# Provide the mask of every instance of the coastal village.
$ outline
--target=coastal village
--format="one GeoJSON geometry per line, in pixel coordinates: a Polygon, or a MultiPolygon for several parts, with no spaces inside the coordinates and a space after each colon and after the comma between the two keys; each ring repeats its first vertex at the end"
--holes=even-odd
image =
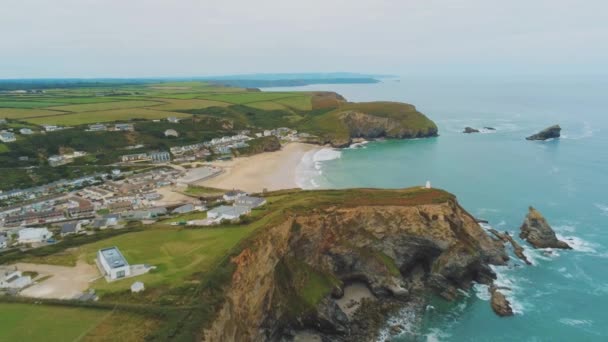
{"type": "MultiPolygon", "coordinates": [[[[143,153],[122,155],[110,172],[93,174],[74,179],[66,179],[26,189],[15,189],[0,193],[0,253],[15,251],[26,252],[83,237],[94,237],[105,232],[131,228],[135,225],[148,226],[159,222],[165,225],[200,229],[226,223],[237,223],[256,209],[265,205],[266,199],[260,195],[236,189],[225,190],[205,188],[197,185],[226,172],[219,163],[234,158],[233,151],[246,147],[255,138],[276,137],[283,143],[299,141],[298,132],[287,128],[278,128],[253,133],[249,131],[188,145],[170,147],[169,151],[150,151],[143,153]],[[121,171],[120,166],[127,165],[150,166],[136,171],[121,171]],[[199,189],[205,189],[204,194],[199,194],[199,189]]],[[[65,269],[54,273],[54,267],[26,265],[22,267],[18,265],[2,266],[0,277],[0,291],[8,294],[61,299],[96,300],[97,296],[83,286],[66,294],[65,283],[48,281],[51,277],[60,278],[65,269]]],[[[132,277],[131,291],[135,293],[143,291],[146,285],[136,278],[153,270],[157,266],[145,264],[131,265],[118,246],[106,246],[97,251],[95,261],[97,275],[91,274],[90,282],[102,276],[108,283],[132,277]]],[[[85,152],[71,151],[60,155],[48,156],[48,164],[52,167],[65,165],[87,156],[85,152]]],[[[118,131],[134,131],[134,124],[89,125],[87,131],[113,130],[118,131]]],[[[2,131],[2,142],[16,141],[14,132],[2,131]]],[[[46,132],[73,128],[54,126],[43,126],[46,132]]],[[[165,136],[180,134],[174,130],[166,130],[165,136]]],[[[177,118],[168,117],[167,122],[180,122],[177,118]]],[[[19,134],[35,134],[33,131],[19,134]]],[[[133,146],[138,149],[144,146],[133,146]]]]}

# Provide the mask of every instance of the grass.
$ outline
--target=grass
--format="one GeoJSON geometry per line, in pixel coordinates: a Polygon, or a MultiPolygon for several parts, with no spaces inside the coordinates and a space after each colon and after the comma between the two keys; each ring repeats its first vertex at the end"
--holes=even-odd
{"type": "Polygon", "coordinates": [[[117,102],[103,102],[83,104],[78,104],[62,106],[49,107],[48,109],[61,111],[68,112],[90,112],[103,111],[117,109],[133,108],[154,106],[162,104],[162,102],[150,101],[119,101],[117,102]]]}
{"type": "Polygon", "coordinates": [[[48,102],[26,101],[0,101],[0,108],[39,108],[53,106],[57,106],[58,104],[59,103],[53,102],[48,102]]]}
{"type": "Polygon", "coordinates": [[[275,103],[279,103],[291,108],[302,111],[307,111],[312,110],[311,96],[295,96],[293,97],[289,97],[281,99],[274,100],[275,103]]]}
{"type": "Polygon", "coordinates": [[[301,95],[301,93],[293,92],[241,92],[243,93],[227,94],[215,94],[203,95],[198,98],[200,98],[217,101],[226,102],[234,104],[245,104],[254,102],[271,101],[279,99],[301,95]]]}
{"type": "Polygon", "coordinates": [[[5,341],[74,341],[78,339],[96,326],[107,317],[110,311],[91,309],[36,305],[32,304],[0,303],[0,312],[2,312],[2,319],[0,319],[0,340],[5,341]]]}
{"type": "Polygon", "coordinates": [[[6,144],[0,143],[0,153],[5,153],[10,151],[10,149],[6,144]]]}
{"type": "Polygon", "coordinates": [[[169,224],[175,222],[185,222],[191,220],[198,220],[207,218],[207,213],[205,212],[193,212],[184,214],[175,217],[169,218],[159,221],[159,223],[169,224]]]}
{"type": "Polygon", "coordinates": [[[210,100],[196,99],[158,99],[166,103],[160,105],[154,106],[154,109],[159,110],[165,110],[169,111],[178,110],[199,109],[217,106],[222,107],[228,106],[231,104],[224,102],[210,100]]]}
{"type": "Polygon", "coordinates": [[[25,121],[35,124],[77,125],[89,124],[102,122],[125,121],[136,119],[148,119],[146,120],[163,119],[170,116],[181,117],[188,117],[191,115],[180,113],[154,110],[143,108],[133,108],[131,109],[121,109],[101,111],[88,112],[60,115],[49,117],[40,117],[25,119],[25,121]]]}
{"type": "Polygon", "coordinates": [[[259,109],[266,110],[284,110],[289,108],[280,103],[269,101],[262,101],[260,102],[254,102],[247,104],[247,106],[259,109]]]}
{"type": "MultiPolygon", "coordinates": [[[[94,265],[94,260],[99,249],[110,246],[117,246],[124,255],[130,264],[148,264],[157,266],[157,270],[136,278],[145,283],[146,287],[165,286],[171,287],[180,285],[194,273],[207,271],[233,247],[242,239],[247,236],[256,228],[256,223],[249,226],[236,226],[215,228],[187,229],[172,227],[159,227],[149,228],[144,231],[126,234],[99,241],[49,256],[43,259],[27,259],[28,262],[43,262],[65,265],[66,261],[74,261],[83,254],[88,263],[94,265]]],[[[100,279],[91,286],[100,292],[104,293],[127,290],[134,280],[126,280],[107,283],[104,279],[100,279]]]]}
{"type": "Polygon", "coordinates": [[[10,108],[0,108],[0,118],[11,119],[18,119],[38,117],[47,116],[51,116],[65,114],[62,112],[53,110],[39,109],[10,108]]]}
{"type": "Polygon", "coordinates": [[[225,190],[208,187],[200,186],[188,185],[188,187],[184,192],[184,194],[191,196],[199,197],[200,196],[222,196],[225,191],[225,190]]]}

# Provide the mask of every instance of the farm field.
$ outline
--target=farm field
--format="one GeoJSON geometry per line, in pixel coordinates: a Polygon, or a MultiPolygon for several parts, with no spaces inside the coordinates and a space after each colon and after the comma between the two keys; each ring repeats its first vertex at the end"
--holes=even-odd
{"type": "Polygon", "coordinates": [[[223,102],[210,100],[196,99],[159,99],[159,101],[163,101],[165,103],[158,105],[154,106],[154,110],[168,110],[166,111],[181,110],[195,109],[206,108],[215,106],[222,107],[229,106],[230,103],[223,102]]]}
{"type": "Polygon", "coordinates": [[[37,305],[31,304],[0,303],[0,312],[2,312],[2,319],[0,319],[0,341],[72,341],[77,340],[84,335],[107,317],[112,312],[104,310],[37,305]]]}
{"type": "Polygon", "coordinates": [[[104,122],[125,121],[135,119],[145,119],[149,120],[160,119],[164,119],[170,116],[181,117],[189,117],[189,114],[165,111],[153,110],[145,108],[128,108],[124,109],[101,111],[97,111],[78,113],[74,113],[52,116],[28,118],[23,120],[30,123],[39,125],[48,124],[66,125],[71,126],[104,122]]]}
{"type": "Polygon", "coordinates": [[[63,112],[44,109],[37,109],[15,108],[0,108],[0,118],[9,119],[18,119],[38,117],[60,115],[65,113],[63,112]]]}
{"type": "Polygon", "coordinates": [[[244,93],[226,94],[215,94],[203,95],[198,98],[227,102],[235,104],[246,104],[255,102],[270,101],[298,96],[310,99],[309,95],[305,93],[291,92],[242,92],[244,93]]]}
{"type": "Polygon", "coordinates": [[[101,111],[117,109],[131,108],[146,107],[158,105],[162,104],[162,102],[150,101],[119,101],[115,102],[104,102],[84,104],[80,104],[63,106],[50,107],[47,109],[68,112],[84,112],[101,111]]]}
{"type": "Polygon", "coordinates": [[[65,101],[60,103],[48,101],[33,101],[29,100],[21,101],[4,101],[0,98],[0,108],[23,108],[27,109],[55,106],[65,104],[65,101]]]}

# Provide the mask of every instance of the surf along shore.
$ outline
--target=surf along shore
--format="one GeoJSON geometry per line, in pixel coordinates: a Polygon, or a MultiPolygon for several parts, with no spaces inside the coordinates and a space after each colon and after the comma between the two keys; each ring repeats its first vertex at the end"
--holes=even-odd
{"type": "Polygon", "coordinates": [[[267,152],[247,157],[240,157],[227,161],[218,161],[210,163],[223,169],[222,173],[214,177],[200,181],[194,184],[205,186],[224,189],[238,189],[249,192],[261,192],[265,189],[269,191],[294,188],[299,187],[296,177],[297,168],[307,153],[314,153],[324,148],[322,146],[293,142],[282,146],[281,150],[273,152],[267,152]]]}

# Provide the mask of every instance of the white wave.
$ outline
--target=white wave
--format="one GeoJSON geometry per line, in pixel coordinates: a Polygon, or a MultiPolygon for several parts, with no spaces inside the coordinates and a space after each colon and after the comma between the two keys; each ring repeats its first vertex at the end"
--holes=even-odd
{"type": "Polygon", "coordinates": [[[296,181],[297,186],[303,189],[313,189],[321,187],[315,179],[323,174],[322,170],[323,162],[341,158],[341,150],[330,148],[321,148],[323,149],[310,151],[304,154],[300,162],[296,168],[296,181]]]}
{"type": "Polygon", "coordinates": [[[398,335],[407,335],[411,336],[415,334],[417,329],[416,318],[416,314],[414,309],[407,307],[405,307],[395,314],[388,319],[384,327],[380,331],[376,340],[379,342],[387,341],[391,339],[391,328],[394,326],[399,326],[401,329],[401,333],[398,335]]]}
{"type": "Polygon", "coordinates": [[[582,130],[579,134],[575,135],[568,134],[562,135],[561,134],[561,138],[573,140],[578,140],[592,137],[597,130],[593,129],[590,123],[585,121],[584,123],[583,121],[583,126],[582,130]]]}
{"type": "Polygon", "coordinates": [[[368,141],[361,141],[363,142],[355,143],[352,144],[347,148],[352,149],[365,148],[368,143],[368,141]]]}
{"type": "Polygon", "coordinates": [[[562,267],[558,269],[558,273],[559,271],[564,277],[569,279],[572,278],[573,278],[573,276],[572,274],[568,272],[566,267],[562,267]]]}
{"type": "Polygon", "coordinates": [[[575,225],[565,224],[564,225],[554,226],[553,227],[554,231],[559,232],[566,232],[571,233],[576,231],[576,227],[575,225]]]}
{"type": "Polygon", "coordinates": [[[484,301],[488,301],[492,298],[489,292],[489,287],[488,285],[475,283],[473,287],[477,298],[484,301]]]}
{"type": "Polygon", "coordinates": [[[338,159],[340,158],[342,153],[339,149],[331,148],[321,148],[323,149],[319,150],[315,153],[314,152],[313,161],[316,162],[322,162],[331,160],[338,159]]]}
{"type": "Polygon", "coordinates": [[[594,205],[601,211],[601,215],[606,216],[608,216],[608,205],[597,203],[594,205]]]}
{"type": "Polygon", "coordinates": [[[438,328],[434,328],[427,334],[426,335],[426,342],[432,342],[447,341],[450,339],[451,335],[443,331],[438,328]]]}
{"type": "Polygon", "coordinates": [[[491,265],[492,270],[495,272],[497,278],[494,282],[495,285],[502,288],[501,291],[506,298],[510,304],[514,314],[519,315],[523,315],[525,311],[525,306],[522,301],[519,300],[519,295],[523,289],[518,285],[516,278],[508,274],[509,269],[505,266],[495,266],[491,265]]]}
{"type": "Polygon", "coordinates": [[[563,318],[559,319],[560,324],[561,323],[570,326],[580,326],[584,325],[585,326],[589,326],[593,324],[593,321],[591,320],[571,319],[572,318],[563,318]]]}
{"type": "Polygon", "coordinates": [[[562,236],[560,233],[556,234],[558,239],[567,243],[575,251],[589,253],[597,253],[596,249],[597,245],[582,239],[578,237],[572,236],[562,236]]]}

